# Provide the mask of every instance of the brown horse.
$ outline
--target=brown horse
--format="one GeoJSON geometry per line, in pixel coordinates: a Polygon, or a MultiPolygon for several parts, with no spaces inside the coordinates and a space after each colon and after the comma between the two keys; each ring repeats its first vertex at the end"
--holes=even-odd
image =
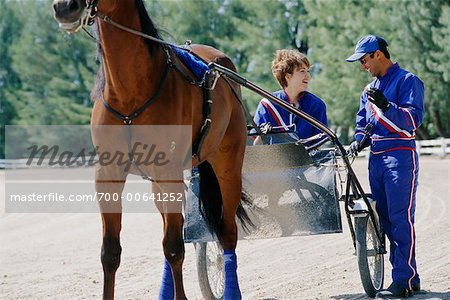
{"type": "MultiPolygon", "coordinates": [[[[90,125],[120,125],[124,127],[132,125],[192,125],[192,143],[198,140],[202,126],[205,122],[203,93],[202,89],[185,79],[194,77],[174,54],[172,48],[157,41],[150,41],[111,24],[108,20],[159,39],[158,32],[146,11],[142,0],[53,0],[54,15],[61,27],[70,32],[76,31],[82,26],[94,21],[98,27],[98,37],[102,63],[96,82],[95,101],[90,125]]],[[[202,201],[207,206],[206,215],[217,235],[229,260],[233,261],[233,265],[226,266],[226,278],[225,298],[240,298],[240,293],[237,281],[235,248],[237,243],[237,229],[235,217],[246,217],[239,204],[242,194],[241,170],[244,156],[246,134],[245,115],[239,100],[240,87],[221,78],[211,93],[212,103],[209,129],[203,141],[199,156],[192,156],[192,166],[199,166],[202,201]]],[[[183,217],[181,213],[167,213],[160,209],[163,220],[163,247],[166,260],[170,266],[169,275],[164,280],[172,284],[172,292],[160,292],[160,298],[186,299],[182,277],[182,266],[185,251],[182,233],[183,217]]],[[[104,287],[103,298],[114,299],[115,274],[120,262],[121,247],[120,242],[121,218],[122,212],[120,203],[112,213],[100,203],[103,225],[103,240],[101,257],[104,273],[104,287]]],[[[96,191],[107,194],[122,193],[129,170],[116,166],[97,166],[96,175],[96,191]]],[[[161,180],[169,175],[178,179],[182,178],[182,168],[165,173],[159,169],[143,167],[139,171],[153,178],[152,192],[171,190],[183,191],[183,183],[179,180],[168,182],[161,180]]],[[[207,62],[213,61],[235,70],[231,60],[217,49],[201,45],[192,45],[193,52],[207,62]]],[[[116,136],[104,136],[92,131],[94,145],[102,146],[115,138],[117,146],[127,152],[127,139],[116,136]]],[[[185,155],[190,156],[190,147],[185,147],[185,155]]]]}

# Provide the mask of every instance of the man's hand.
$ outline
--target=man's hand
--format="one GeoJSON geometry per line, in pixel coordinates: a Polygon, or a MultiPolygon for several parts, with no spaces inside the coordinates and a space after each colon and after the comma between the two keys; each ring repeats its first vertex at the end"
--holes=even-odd
{"type": "Polygon", "coordinates": [[[389,102],[381,91],[375,88],[371,88],[365,93],[367,93],[368,99],[370,102],[374,104],[384,112],[390,107],[390,103],[389,102]]]}
{"type": "Polygon", "coordinates": [[[359,146],[359,142],[355,140],[355,141],[352,142],[347,150],[347,155],[350,156],[357,156],[359,151],[361,150],[359,146]]]}

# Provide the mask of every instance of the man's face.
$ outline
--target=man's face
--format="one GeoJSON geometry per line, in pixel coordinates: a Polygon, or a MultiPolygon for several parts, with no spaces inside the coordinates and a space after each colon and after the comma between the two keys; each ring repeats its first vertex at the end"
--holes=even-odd
{"type": "Polygon", "coordinates": [[[380,64],[377,58],[378,58],[378,50],[372,53],[368,53],[362,57],[359,61],[361,65],[361,68],[366,70],[372,75],[370,76],[377,77],[380,73],[380,64]]]}

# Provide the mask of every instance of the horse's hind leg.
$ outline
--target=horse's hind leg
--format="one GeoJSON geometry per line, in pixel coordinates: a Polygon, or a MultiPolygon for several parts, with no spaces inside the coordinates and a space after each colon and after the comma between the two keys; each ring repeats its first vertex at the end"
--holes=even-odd
{"type": "Polygon", "coordinates": [[[241,294],[238,283],[237,272],[237,257],[235,251],[237,243],[237,236],[236,213],[240,202],[242,190],[242,167],[245,144],[245,128],[240,132],[242,128],[236,127],[239,122],[229,126],[236,126],[228,129],[219,149],[217,158],[213,163],[213,168],[215,172],[220,186],[222,198],[222,224],[219,239],[224,250],[225,272],[225,284],[224,299],[241,299],[241,294]],[[231,133],[235,130],[234,134],[231,133]]]}
{"type": "Polygon", "coordinates": [[[226,177],[220,174],[217,174],[223,197],[223,208],[221,232],[220,231],[219,239],[224,250],[225,276],[225,282],[224,299],[241,299],[241,294],[238,282],[237,271],[237,257],[235,251],[237,243],[237,235],[236,212],[240,202],[241,190],[241,174],[236,170],[228,170],[226,177]]]}
{"type": "Polygon", "coordinates": [[[232,250],[236,249],[237,239],[236,213],[240,203],[242,190],[242,168],[245,151],[246,141],[246,137],[245,118],[242,109],[236,101],[228,127],[214,158],[210,161],[219,183],[222,197],[222,221],[221,232],[219,238],[224,250],[232,250]]]}

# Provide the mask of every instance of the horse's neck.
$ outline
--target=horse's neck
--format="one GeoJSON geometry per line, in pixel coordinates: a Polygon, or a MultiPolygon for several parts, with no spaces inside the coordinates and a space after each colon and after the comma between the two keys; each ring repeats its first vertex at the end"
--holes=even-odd
{"type": "MultiPolygon", "coordinates": [[[[153,94],[160,79],[165,63],[161,49],[159,46],[152,57],[149,55],[148,47],[143,38],[124,31],[101,21],[99,27],[103,53],[103,65],[105,77],[105,87],[104,94],[107,101],[112,104],[118,109],[123,109],[130,111],[139,107],[153,94]]],[[[131,28],[140,28],[140,20],[136,13],[134,18],[126,20],[117,20],[117,22],[131,28]]]]}

